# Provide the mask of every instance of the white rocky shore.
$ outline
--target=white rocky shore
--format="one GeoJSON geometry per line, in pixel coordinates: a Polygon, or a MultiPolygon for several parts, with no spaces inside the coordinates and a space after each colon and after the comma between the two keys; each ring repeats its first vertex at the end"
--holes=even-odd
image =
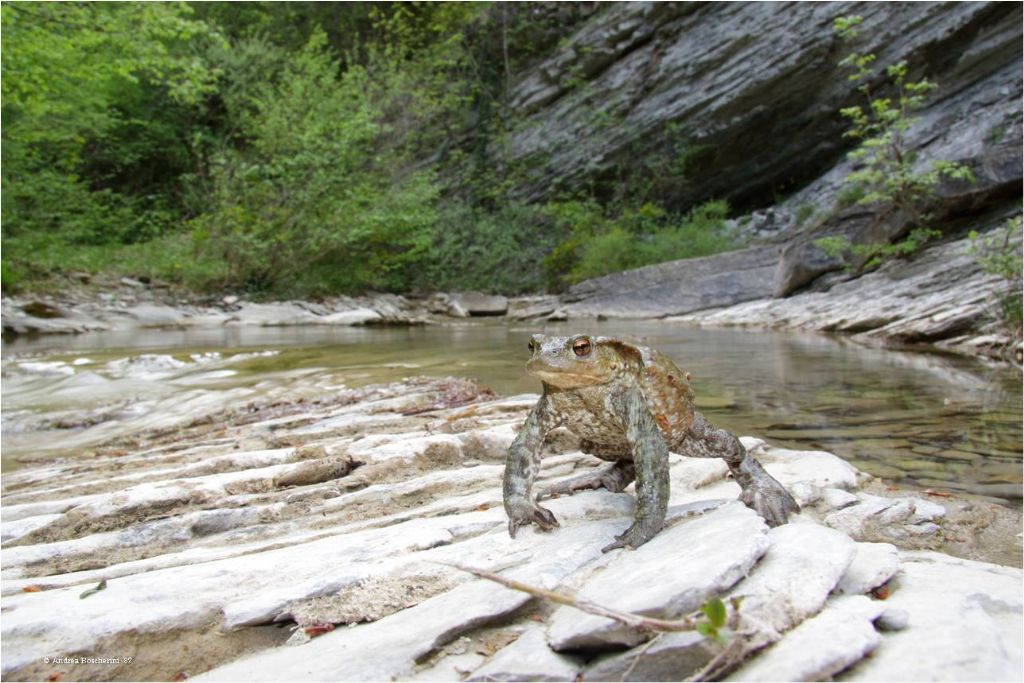
{"type": "MultiPolygon", "coordinates": [[[[458,570],[457,562],[624,610],[670,618],[691,613],[710,598],[742,596],[731,646],[747,657],[718,671],[735,680],[1020,680],[1022,669],[1022,570],[936,552],[960,536],[959,554],[971,557],[972,524],[991,523],[991,516],[970,516],[991,502],[893,493],[830,453],[789,451],[746,437],[744,442],[805,508],[789,525],[769,530],[758,516],[735,500],[738,490],[720,461],[673,457],[670,525],[645,547],[602,554],[599,549],[630,523],[633,495],[592,490],[549,501],[562,526],[547,535],[527,528],[513,540],[506,533],[500,483],[505,451],[536,396],[497,398],[468,381],[415,379],[342,392],[329,398],[249,406],[98,448],[93,456],[4,473],[2,497],[2,672],[4,680],[340,680],[683,680],[721,658],[723,647],[691,631],[658,635],[637,632],[567,606],[557,607],[458,570]]],[[[541,476],[542,485],[598,465],[566,433],[553,440],[541,476]]]]}

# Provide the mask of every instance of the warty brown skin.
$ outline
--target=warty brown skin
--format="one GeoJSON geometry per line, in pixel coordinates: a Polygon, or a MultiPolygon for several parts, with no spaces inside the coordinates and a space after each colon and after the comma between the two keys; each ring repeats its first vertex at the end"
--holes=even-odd
{"type": "Polygon", "coordinates": [[[663,526],[669,498],[668,454],[670,450],[690,457],[723,457],[741,488],[740,500],[763,516],[772,527],[787,522],[789,513],[800,511],[796,502],[778,481],[771,477],[731,433],[712,426],[694,407],[688,378],[668,357],[656,350],[632,345],[617,339],[579,335],[563,337],[533,336],[530,342],[531,358],[527,365],[528,372],[542,380],[544,391],[509,449],[503,483],[504,506],[509,519],[509,533],[514,538],[518,528],[531,523],[546,531],[559,525],[553,514],[536,503],[543,497],[588,488],[621,491],[636,479],[637,506],[633,524],[603,551],[621,547],[636,548],[651,539],[663,526]],[[614,464],[604,470],[572,479],[532,497],[532,487],[540,468],[543,444],[548,432],[562,425],[580,437],[582,450],[614,464]]]}

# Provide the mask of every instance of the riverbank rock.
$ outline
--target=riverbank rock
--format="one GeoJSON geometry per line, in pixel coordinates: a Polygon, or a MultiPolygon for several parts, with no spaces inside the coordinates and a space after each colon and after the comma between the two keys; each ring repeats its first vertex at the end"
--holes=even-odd
{"type": "Polygon", "coordinates": [[[557,296],[525,296],[509,299],[508,317],[517,320],[540,318],[551,315],[561,305],[557,296]]]}
{"type": "Polygon", "coordinates": [[[484,294],[480,292],[468,291],[466,292],[454,292],[449,295],[451,303],[465,311],[472,316],[504,316],[508,310],[509,302],[505,296],[484,294]]]}
{"type": "MultiPolygon", "coordinates": [[[[252,402],[183,423],[90,448],[91,457],[62,459],[5,473],[2,484],[2,673],[6,680],[70,679],[341,680],[437,679],[512,680],[539,677],[556,680],[678,680],[717,660],[721,647],[693,631],[653,637],[564,606],[552,611],[526,594],[475,578],[453,565],[464,563],[540,587],[655,616],[684,617],[712,596],[742,598],[737,627],[745,630],[743,655],[728,668],[792,677],[839,671],[874,681],[916,674],[941,677],[955,659],[959,677],[1003,676],[1020,661],[1020,570],[922,552],[901,551],[870,538],[854,540],[861,529],[828,522],[837,514],[877,508],[881,497],[861,489],[869,479],[830,453],[784,450],[745,436],[744,443],[776,478],[809,501],[790,524],[769,531],[760,518],[735,500],[739,490],[719,461],[671,456],[672,490],[667,528],[638,551],[599,551],[632,520],[632,492],[588,491],[548,501],[562,526],[547,534],[530,527],[511,540],[502,506],[501,481],[505,453],[536,397],[498,398],[467,380],[413,379],[391,384],[333,391],[321,398],[252,402]],[[958,645],[938,631],[965,622],[978,634],[958,645]],[[948,566],[955,574],[953,589],[941,580],[948,566]]],[[[915,496],[901,493],[888,508],[912,505],[914,512],[887,521],[918,547],[943,547],[943,516],[915,496]],[[936,529],[918,527],[927,515],[936,529]]],[[[569,444],[544,460],[537,485],[545,486],[601,464],[569,444]]]]}
{"type": "Polygon", "coordinates": [[[268,327],[315,325],[342,326],[385,324],[420,324],[428,322],[428,310],[418,303],[397,295],[377,294],[360,297],[338,297],[317,303],[300,301],[254,303],[235,296],[225,296],[213,304],[187,298],[183,300],[163,288],[148,287],[141,282],[137,285],[118,290],[96,292],[71,285],[65,293],[42,300],[3,296],[1,309],[4,334],[8,336],[49,334],[76,334],[91,331],[127,330],[141,328],[177,328],[235,326],[268,327]]]}
{"type": "Polygon", "coordinates": [[[658,264],[584,281],[570,288],[562,298],[567,317],[651,318],[734,304],[771,295],[778,258],[778,247],[767,246],[736,251],[700,258],[658,264]]]}
{"type": "MultiPolygon", "coordinates": [[[[780,299],[765,298],[725,308],[702,311],[673,318],[669,320],[715,326],[755,326],[804,329],[852,334],[855,340],[870,344],[936,344],[946,349],[972,354],[1020,343],[997,331],[995,324],[1000,298],[1007,290],[1007,283],[997,277],[983,273],[970,252],[972,240],[963,238],[927,247],[913,261],[890,259],[878,269],[854,279],[845,279],[822,291],[810,291],[780,299]]],[[[990,229],[999,229],[1001,218],[990,229]]]]}

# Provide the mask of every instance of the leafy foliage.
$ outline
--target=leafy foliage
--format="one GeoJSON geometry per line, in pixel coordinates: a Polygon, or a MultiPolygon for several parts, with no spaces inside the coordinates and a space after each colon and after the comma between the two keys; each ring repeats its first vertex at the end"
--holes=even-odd
{"type": "Polygon", "coordinates": [[[561,233],[556,227],[554,217],[542,207],[511,203],[494,211],[489,211],[460,202],[450,202],[441,207],[436,225],[435,240],[427,255],[419,284],[422,288],[453,289],[472,289],[506,294],[526,292],[535,289],[545,276],[543,268],[544,258],[555,247],[561,233]]]}
{"type": "Polygon", "coordinates": [[[818,239],[813,243],[829,256],[844,261],[846,270],[851,272],[855,270],[851,262],[861,263],[860,269],[876,267],[892,257],[906,257],[916,252],[926,242],[941,236],[941,232],[924,228],[914,228],[902,239],[896,242],[888,243],[875,242],[863,244],[853,244],[846,236],[829,236],[818,239]]]}
{"type": "MultiPolygon", "coordinates": [[[[718,597],[708,599],[700,608],[700,612],[706,617],[695,625],[697,632],[721,645],[727,645],[732,635],[730,628],[726,628],[727,618],[727,609],[725,603],[718,597]]],[[[740,601],[736,597],[731,599],[734,612],[738,610],[740,601]]]]}
{"type": "Polygon", "coordinates": [[[198,248],[220,256],[227,265],[226,282],[254,289],[311,293],[368,287],[394,289],[406,285],[402,268],[424,251],[430,243],[436,193],[426,172],[411,172],[395,178],[375,155],[381,130],[366,70],[353,66],[339,76],[324,33],[317,31],[302,50],[286,60],[267,59],[271,78],[236,96],[244,147],[227,149],[214,157],[211,173],[211,208],[193,222],[198,248]]]}
{"type": "Polygon", "coordinates": [[[2,8],[3,40],[3,231],[5,239],[35,232],[60,233],[68,243],[89,244],[146,240],[162,232],[173,218],[178,175],[188,169],[189,155],[181,134],[184,114],[212,88],[212,74],[194,54],[195,47],[218,40],[215,32],[192,18],[188,7],[178,3],[76,4],[76,3],[5,3],[2,8]]]}
{"type": "Polygon", "coordinates": [[[1006,284],[1005,292],[999,300],[1001,318],[1006,327],[1019,339],[1021,334],[1024,300],[1022,296],[1022,276],[1024,276],[1024,259],[1021,252],[1022,236],[1022,227],[1024,221],[1019,215],[1007,221],[1001,233],[979,236],[976,231],[971,231],[970,236],[972,243],[969,250],[984,272],[1002,278],[1006,284]]]}
{"type": "Polygon", "coordinates": [[[69,270],[145,275],[200,289],[244,289],[256,295],[316,296],[342,292],[444,288],[520,292],[556,286],[611,270],[732,248],[737,243],[725,225],[726,205],[709,204],[680,216],[660,207],[667,189],[683,181],[702,151],[673,129],[654,155],[638,148],[621,178],[606,179],[610,190],[599,204],[591,193],[533,206],[512,198],[513,188],[545,161],[538,156],[502,166],[493,161],[517,123],[508,106],[512,76],[537,61],[583,17],[604,10],[579,3],[18,3],[3,4],[3,290],[37,287],[69,270]]]}
{"type": "MultiPolygon", "coordinates": [[[[906,140],[906,133],[917,120],[912,114],[925,104],[927,94],[935,89],[936,85],[927,79],[909,80],[907,64],[904,60],[888,66],[884,70],[891,94],[887,96],[875,92],[873,88],[875,55],[854,50],[839,63],[851,71],[849,78],[863,98],[865,103],[843,108],[839,112],[851,125],[843,135],[859,143],[849,155],[859,166],[844,178],[845,189],[840,198],[840,204],[861,204],[874,206],[878,215],[900,211],[910,217],[910,233],[901,241],[891,244],[850,245],[844,238],[829,237],[814,242],[831,256],[851,255],[861,260],[861,268],[872,267],[893,256],[906,256],[942,233],[927,226],[930,220],[927,208],[942,177],[974,183],[973,173],[966,166],[945,160],[933,160],[928,169],[921,169],[906,140]]],[[[858,36],[862,17],[851,15],[835,19],[833,30],[844,41],[853,42],[858,36]]]]}
{"type": "Polygon", "coordinates": [[[645,204],[634,210],[628,208],[612,218],[606,218],[595,204],[575,204],[572,212],[564,215],[570,222],[571,237],[552,253],[552,260],[560,257],[563,261],[551,263],[557,269],[564,269],[566,260],[571,263],[567,280],[573,282],[622,270],[666,261],[710,255],[742,246],[741,241],[727,225],[728,203],[721,200],[713,200],[696,207],[683,215],[670,214],[653,204],[645,204]]]}

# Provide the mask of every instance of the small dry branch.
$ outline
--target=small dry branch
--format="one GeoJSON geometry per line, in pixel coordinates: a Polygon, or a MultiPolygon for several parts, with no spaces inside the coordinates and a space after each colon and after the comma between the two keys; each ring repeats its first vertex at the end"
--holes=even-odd
{"type": "MultiPolygon", "coordinates": [[[[667,620],[611,609],[586,600],[530,585],[492,572],[456,563],[442,563],[446,565],[499,584],[511,589],[516,590],[563,605],[567,605],[587,613],[608,618],[637,630],[649,632],[678,632],[696,630],[703,614],[698,611],[677,620],[667,620]]],[[[748,624],[746,629],[740,629],[739,599],[730,599],[732,605],[729,623],[733,630],[733,634],[728,643],[707,665],[693,675],[690,681],[708,681],[719,680],[734,670],[753,653],[774,642],[775,639],[748,624]]]]}
{"type": "Polygon", "coordinates": [[[697,612],[677,620],[666,620],[608,608],[584,599],[580,599],[560,593],[537,587],[484,570],[455,563],[443,563],[478,577],[498,583],[503,586],[549,600],[558,604],[567,605],[587,613],[611,619],[632,628],[644,631],[661,632],[674,632],[696,630],[696,620],[701,613],[697,612]]]}

